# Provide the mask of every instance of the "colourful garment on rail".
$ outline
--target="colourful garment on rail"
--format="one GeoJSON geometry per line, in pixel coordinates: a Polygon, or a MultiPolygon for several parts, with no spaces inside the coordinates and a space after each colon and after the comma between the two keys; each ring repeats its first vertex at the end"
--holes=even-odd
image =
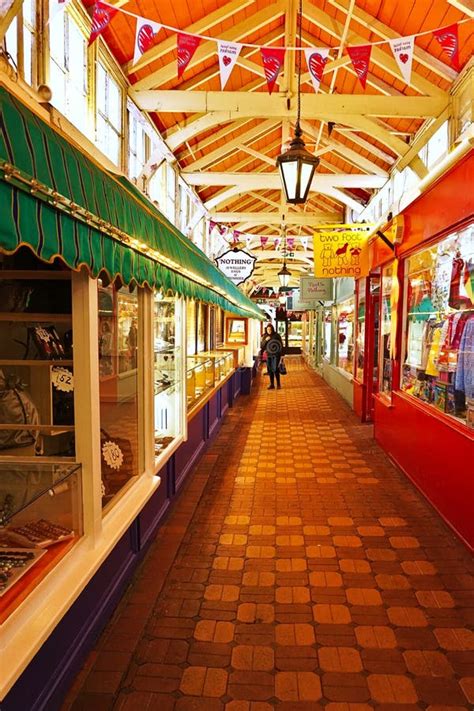
{"type": "Polygon", "coordinates": [[[457,367],[455,375],[455,389],[465,393],[466,398],[474,398],[474,314],[470,314],[465,326],[461,340],[459,350],[457,367]]]}

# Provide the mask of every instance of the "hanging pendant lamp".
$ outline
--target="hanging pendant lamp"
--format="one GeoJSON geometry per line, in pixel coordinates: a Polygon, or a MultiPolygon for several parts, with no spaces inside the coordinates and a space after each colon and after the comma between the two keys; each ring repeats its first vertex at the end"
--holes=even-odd
{"type": "Polygon", "coordinates": [[[290,144],[290,148],[284,153],[278,156],[276,163],[279,170],[287,203],[294,204],[305,204],[315,171],[319,163],[319,158],[310,153],[305,147],[300,126],[301,104],[301,86],[302,8],[302,0],[299,2],[299,49],[297,53],[298,86],[297,91],[297,118],[295,128],[294,137],[290,144]]]}

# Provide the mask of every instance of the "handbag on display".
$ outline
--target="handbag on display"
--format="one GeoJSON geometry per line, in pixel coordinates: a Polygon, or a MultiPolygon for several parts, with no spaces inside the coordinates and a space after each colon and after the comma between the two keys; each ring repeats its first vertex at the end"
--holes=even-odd
{"type": "Polygon", "coordinates": [[[279,366],[279,371],[281,375],[286,375],[287,373],[286,365],[284,360],[283,357],[280,361],[279,366]]]}
{"type": "MultiPolygon", "coordinates": [[[[0,369],[0,424],[22,425],[27,424],[38,425],[40,420],[37,408],[18,377],[13,375],[5,375],[0,369]]],[[[39,435],[39,430],[13,430],[0,430],[0,450],[13,448],[30,446],[37,443],[39,435]]]]}

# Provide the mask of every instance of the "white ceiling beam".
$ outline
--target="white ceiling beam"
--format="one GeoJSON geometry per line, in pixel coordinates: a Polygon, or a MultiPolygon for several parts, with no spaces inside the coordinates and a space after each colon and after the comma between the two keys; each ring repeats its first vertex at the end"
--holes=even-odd
{"type": "Polygon", "coordinates": [[[353,143],[359,146],[385,162],[391,165],[395,162],[395,158],[372,144],[361,137],[355,132],[352,130],[347,130],[342,131],[339,127],[334,127],[333,133],[340,133],[348,138],[353,143]]]}
{"type": "Polygon", "coordinates": [[[232,198],[242,193],[242,188],[236,186],[223,191],[219,191],[219,193],[208,200],[204,203],[204,207],[208,210],[211,210],[232,198]]]}
{"type": "Polygon", "coordinates": [[[212,219],[218,222],[232,223],[239,222],[250,222],[255,225],[280,224],[284,218],[286,224],[305,225],[310,225],[320,223],[321,221],[330,223],[340,221],[341,217],[341,213],[333,213],[315,212],[311,214],[280,212],[260,212],[256,213],[248,212],[211,212],[212,219]]]}
{"type": "Polygon", "coordinates": [[[324,194],[333,197],[340,202],[349,207],[356,212],[359,213],[363,210],[363,206],[358,202],[354,199],[342,191],[336,188],[326,188],[324,194]]]}
{"type": "Polygon", "coordinates": [[[474,18],[474,0],[447,0],[449,4],[453,6],[457,9],[466,14],[469,18],[474,18]]]}
{"type": "MultiPolygon", "coordinates": [[[[342,36],[343,30],[343,25],[330,16],[323,9],[319,9],[306,0],[303,3],[303,14],[305,18],[313,23],[321,29],[327,32],[338,40],[342,36]]],[[[396,60],[386,52],[377,46],[372,46],[371,61],[396,78],[400,80],[401,76],[396,60]]],[[[411,77],[410,86],[420,93],[429,96],[443,95],[445,92],[436,85],[413,71],[411,77]]],[[[368,39],[354,32],[351,32],[348,40],[350,44],[366,44],[368,39]]]]}
{"type": "MultiPolygon", "coordinates": [[[[281,190],[281,179],[279,173],[243,173],[221,172],[196,172],[187,170],[182,172],[182,177],[189,185],[206,186],[240,186],[243,190],[281,190]]],[[[385,183],[387,178],[377,175],[355,174],[330,174],[316,173],[312,182],[311,190],[322,193],[326,187],[359,188],[381,188],[385,183]]]]}
{"type": "MultiPolygon", "coordinates": [[[[414,59],[421,64],[447,81],[452,82],[456,78],[457,74],[454,69],[445,64],[431,54],[415,44],[414,53],[414,59]]],[[[370,28],[370,31],[376,34],[382,39],[395,39],[401,37],[401,35],[366,11],[356,7],[353,12],[354,19],[365,27],[370,28]]],[[[349,4],[349,0],[329,0],[330,4],[341,11],[346,12],[349,4]]],[[[471,5],[474,9],[474,0],[448,0],[449,3],[455,6],[459,3],[458,8],[463,12],[468,12],[459,5],[471,5]]]]}
{"type": "Polygon", "coordinates": [[[264,154],[252,149],[248,146],[241,144],[237,145],[237,149],[244,152],[263,162],[275,167],[275,160],[264,154]]]}
{"type": "MultiPolygon", "coordinates": [[[[244,20],[234,25],[227,31],[215,34],[215,39],[231,42],[241,42],[249,35],[268,25],[284,12],[283,0],[277,0],[261,10],[250,15],[244,20]]],[[[147,89],[160,86],[175,79],[177,70],[175,57],[173,60],[158,70],[138,81],[135,86],[141,89],[147,89]]],[[[216,41],[201,41],[188,66],[189,70],[214,57],[216,53],[216,41]]],[[[241,10],[244,3],[236,9],[241,10]]]]}
{"type": "Polygon", "coordinates": [[[4,0],[1,7],[0,12],[0,42],[2,41],[10,25],[14,19],[20,11],[24,0],[4,0]]]}
{"type": "MultiPolygon", "coordinates": [[[[181,31],[190,34],[206,34],[211,28],[217,24],[225,21],[237,12],[255,4],[255,0],[231,0],[215,11],[208,14],[196,22],[182,29],[181,31]]],[[[154,61],[168,54],[176,49],[176,35],[173,33],[170,37],[149,49],[134,66],[131,61],[125,64],[123,68],[126,74],[136,72],[142,69],[154,61]]]]}
{"type": "MultiPolygon", "coordinates": [[[[296,117],[296,104],[288,109],[286,95],[245,92],[195,91],[165,90],[137,90],[134,85],[130,90],[130,96],[142,110],[163,113],[195,113],[206,114],[218,112],[226,116],[226,121],[251,117],[290,119],[296,117]],[[225,111],[222,110],[225,103],[225,111]]],[[[310,94],[301,95],[301,117],[309,119],[319,119],[330,115],[336,120],[341,120],[346,114],[357,114],[369,116],[388,117],[427,118],[437,116],[446,108],[450,96],[445,93],[435,96],[401,96],[395,101],[390,96],[352,94],[348,95],[310,94]]]]}

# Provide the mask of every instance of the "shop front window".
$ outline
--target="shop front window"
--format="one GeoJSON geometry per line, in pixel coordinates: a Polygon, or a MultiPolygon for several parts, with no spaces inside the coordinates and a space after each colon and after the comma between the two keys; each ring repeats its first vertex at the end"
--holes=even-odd
{"type": "Polygon", "coordinates": [[[99,326],[99,350],[101,453],[103,505],[107,504],[131,479],[140,473],[139,398],[139,381],[138,366],[140,347],[139,299],[137,290],[131,293],[127,287],[116,289],[112,285],[105,287],[99,284],[99,326]]]}
{"type": "Polygon", "coordinates": [[[328,308],[324,310],[323,333],[323,358],[329,362],[331,358],[331,349],[332,327],[332,309],[328,308]]]}
{"type": "Polygon", "coordinates": [[[123,92],[121,88],[104,66],[98,62],[97,67],[97,88],[96,92],[97,102],[96,129],[96,143],[100,150],[116,165],[121,165],[122,113],[123,92]]]}
{"type": "Polygon", "coordinates": [[[365,335],[366,313],[366,278],[358,280],[357,314],[356,323],[356,340],[355,373],[358,381],[363,382],[364,378],[365,352],[365,335]]]}
{"type": "Polygon", "coordinates": [[[196,316],[197,302],[190,300],[186,301],[186,333],[187,335],[186,352],[188,356],[196,354],[197,350],[196,316]]]}
{"type": "Polygon", "coordinates": [[[353,375],[354,337],[354,298],[352,297],[337,306],[336,310],[337,340],[337,346],[336,350],[337,356],[337,361],[336,365],[344,370],[351,375],[353,375]]]}
{"type": "Polygon", "coordinates": [[[402,390],[437,409],[474,426],[474,225],[450,236],[441,242],[410,257],[407,261],[405,281],[406,309],[404,359],[402,378],[402,390]]]}
{"type": "Polygon", "coordinates": [[[181,322],[181,303],[174,297],[164,297],[158,293],[154,297],[154,435],[155,457],[159,456],[181,433],[182,414],[181,410],[182,396],[182,367],[181,322]]]}
{"type": "Polygon", "coordinates": [[[391,322],[392,318],[391,307],[391,299],[394,274],[394,268],[392,264],[382,269],[381,284],[381,306],[380,329],[380,391],[388,395],[391,394],[392,386],[392,371],[391,348],[391,322]]]}

